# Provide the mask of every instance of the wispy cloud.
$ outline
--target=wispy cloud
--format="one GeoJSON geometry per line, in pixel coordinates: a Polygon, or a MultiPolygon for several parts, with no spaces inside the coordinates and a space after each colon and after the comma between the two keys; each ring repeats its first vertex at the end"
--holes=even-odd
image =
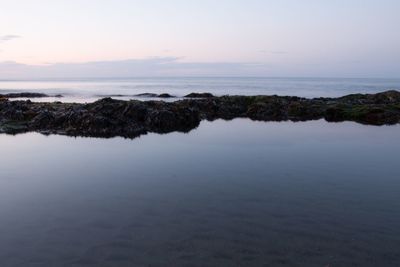
{"type": "Polygon", "coordinates": [[[51,78],[78,78],[91,77],[96,78],[119,77],[167,76],[242,76],[265,75],[269,67],[267,64],[249,63],[226,63],[222,62],[216,63],[210,63],[182,62],[182,58],[174,57],[155,57],[144,59],[135,59],[116,61],[101,61],[81,63],[59,63],[43,65],[30,65],[13,62],[0,62],[0,79],[51,78]]]}
{"type": "Polygon", "coordinates": [[[15,35],[0,35],[0,42],[4,42],[9,41],[15,39],[21,38],[21,36],[15,35]]]}
{"type": "Polygon", "coordinates": [[[140,77],[214,77],[219,76],[230,77],[241,76],[298,77],[384,77],[390,78],[395,77],[400,77],[398,70],[400,65],[396,62],[389,64],[380,64],[382,71],[377,73],[375,68],[369,67],[373,64],[346,64],[343,62],[311,62],[307,64],[293,64],[288,67],[282,64],[276,63],[244,62],[188,62],[182,58],[174,57],[153,57],[155,58],[134,59],[115,61],[101,61],[78,63],[52,63],[44,65],[29,65],[10,61],[6,62],[0,62],[0,80],[19,79],[41,79],[52,78],[56,79],[83,78],[117,78],[140,77]]]}

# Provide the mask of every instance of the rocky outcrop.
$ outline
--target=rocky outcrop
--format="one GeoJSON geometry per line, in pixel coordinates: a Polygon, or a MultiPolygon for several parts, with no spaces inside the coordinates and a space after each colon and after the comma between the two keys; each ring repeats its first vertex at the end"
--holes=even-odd
{"type": "Polygon", "coordinates": [[[183,97],[188,98],[210,98],[215,96],[210,93],[191,93],[183,97]]]}
{"type": "Polygon", "coordinates": [[[28,92],[24,93],[14,93],[4,94],[0,94],[0,98],[37,98],[54,97],[62,97],[62,95],[49,95],[41,93],[33,93],[28,92]]]}
{"type": "Polygon", "coordinates": [[[159,94],[158,97],[161,98],[172,98],[176,97],[167,93],[161,93],[163,94],[159,94]]]}
{"type": "Polygon", "coordinates": [[[138,94],[133,96],[140,97],[157,98],[171,98],[176,97],[167,93],[158,94],[152,93],[141,93],[143,94],[138,94]]]}
{"type": "Polygon", "coordinates": [[[187,132],[197,127],[201,120],[205,120],[244,118],[263,121],[300,121],[324,119],[330,122],[349,121],[354,121],[359,123],[375,125],[396,124],[400,122],[400,91],[389,91],[377,94],[362,94],[350,95],[339,98],[319,98],[309,99],[297,97],[265,96],[229,96],[186,99],[174,102],[154,101],[124,101],[107,98],[88,104],[63,103],[59,102],[49,103],[34,103],[30,101],[10,101],[6,98],[0,98],[0,133],[6,133],[13,134],[32,131],[40,132],[46,134],[60,134],[74,136],[109,137],[118,136],[133,138],[149,132],[164,133],[175,131],[187,132]]]}
{"type": "Polygon", "coordinates": [[[98,97],[123,97],[140,98],[172,98],[176,97],[167,93],[158,94],[152,93],[140,93],[142,94],[128,95],[121,94],[103,95],[98,95],[98,97]]]}

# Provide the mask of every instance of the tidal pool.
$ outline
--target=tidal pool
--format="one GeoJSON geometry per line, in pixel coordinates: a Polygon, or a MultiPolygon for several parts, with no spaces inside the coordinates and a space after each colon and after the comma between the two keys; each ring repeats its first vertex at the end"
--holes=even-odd
{"type": "Polygon", "coordinates": [[[104,139],[49,136],[32,133],[13,136],[0,134],[0,267],[24,266],[209,266],[344,266],[400,266],[400,126],[373,127],[352,123],[328,123],[324,121],[268,123],[239,119],[230,121],[203,122],[199,128],[189,133],[151,134],[132,140],[120,138],[104,139]]]}

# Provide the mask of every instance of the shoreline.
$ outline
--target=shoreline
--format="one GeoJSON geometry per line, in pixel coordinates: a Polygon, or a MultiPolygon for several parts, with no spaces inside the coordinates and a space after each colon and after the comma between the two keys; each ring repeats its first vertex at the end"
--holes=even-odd
{"type": "MultiPolygon", "coordinates": [[[[209,93],[194,93],[187,95],[185,99],[172,102],[168,102],[157,100],[144,101],[132,100],[116,100],[109,97],[87,104],[53,102],[46,103],[19,100],[9,101],[14,96],[0,95],[0,133],[13,134],[29,132],[38,132],[44,134],[56,134],[72,136],[101,137],[107,138],[119,136],[129,138],[134,138],[150,132],[158,133],[181,132],[188,132],[198,126],[202,120],[212,121],[218,119],[231,120],[237,118],[246,118],[258,121],[303,121],[323,119],[329,122],[351,121],[369,125],[391,125],[400,123],[400,91],[387,91],[382,93],[372,94],[353,94],[337,98],[315,98],[311,99],[293,96],[262,95],[258,96],[214,96],[209,93]]],[[[166,99],[174,96],[165,93],[166,99]]],[[[38,95],[34,97],[49,97],[46,95],[38,95]]],[[[17,98],[30,93],[21,93],[17,98]]],[[[159,97],[160,95],[149,95],[149,97],[159,97]]]]}

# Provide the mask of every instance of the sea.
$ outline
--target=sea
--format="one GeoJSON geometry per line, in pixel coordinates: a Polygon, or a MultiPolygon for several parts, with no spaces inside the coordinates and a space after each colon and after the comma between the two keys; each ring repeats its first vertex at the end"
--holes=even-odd
{"type": "MultiPolygon", "coordinates": [[[[0,136],[0,267],[87,267],[186,266],[191,267],[218,266],[268,266],[347,267],[352,266],[373,267],[377,266],[400,267],[400,125],[384,126],[368,126],[353,122],[331,123],[321,120],[302,122],[257,122],[246,119],[202,121],[199,127],[187,133],[148,134],[135,139],[117,138],[102,139],[30,133],[0,136]]],[[[46,81],[0,81],[0,92],[38,92],[66,95],[62,101],[91,102],[103,95],[125,95],[126,100],[139,93],[169,93],[181,97],[190,92],[210,92],[216,95],[239,94],[252,95],[263,94],[294,95],[306,97],[340,96],[352,93],[370,93],[400,89],[400,80],[359,79],[253,78],[139,78],[133,79],[46,81]]]]}
{"type": "Polygon", "coordinates": [[[109,96],[124,100],[141,98],[134,95],[146,93],[153,93],[157,94],[168,93],[177,97],[178,99],[192,92],[209,92],[217,96],[226,95],[286,95],[310,98],[317,97],[336,97],[356,93],[375,93],[390,90],[400,90],[400,79],[367,79],[333,78],[271,78],[249,77],[197,77],[175,78],[138,78],[80,79],[26,80],[0,80],[0,94],[20,92],[36,92],[51,95],[64,95],[62,99],[53,97],[35,100],[39,101],[90,102],[109,96]]]}

